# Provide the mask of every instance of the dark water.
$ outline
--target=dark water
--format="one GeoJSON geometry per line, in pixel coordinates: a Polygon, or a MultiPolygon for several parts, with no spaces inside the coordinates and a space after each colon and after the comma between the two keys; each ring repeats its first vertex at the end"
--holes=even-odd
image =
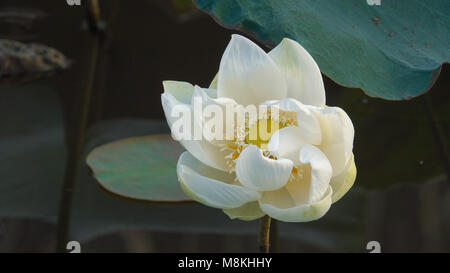
{"type": "MultiPolygon", "coordinates": [[[[220,211],[197,205],[159,205],[123,200],[100,190],[83,163],[87,153],[100,144],[125,137],[167,132],[160,101],[163,80],[181,80],[207,87],[217,71],[221,56],[233,31],[224,29],[203,13],[174,15],[173,10],[168,10],[164,1],[119,1],[102,1],[102,16],[107,20],[108,35],[98,46],[98,61],[89,105],[86,136],[75,193],[71,238],[83,241],[83,251],[144,251],[148,252],[201,251],[256,251],[256,223],[230,221],[220,211]]],[[[327,105],[336,105],[346,110],[353,122],[356,131],[354,149],[358,173],[354,188],[319,221],[305,224],[280,224],[280,251],[341,251],[366,252],[366,242],[374,240],[379,241],[386,252],[403,251],[409,252],[450,251],[450,192],[449,187],[450,95],[448,91],[450,70],[447,64],[434,87],[425,95],[410,101],[393,102],[367,97],[361,90],[342,88],[326,78],[327,105]]],[[[0,251],[53,251],[55,247],[57,210],[62,186],[78,136],[81,116],[85,105],[84,95],[91,67],[94,39],[84,26],[86,13],[83,7],[70,7],[63,1],[48,1],[2,0],[0,8],[11,7],[34,8],[47,14],[26,27],[0,23],[0,33],[3,38],[42,43],[56,48],[75,62],[69,70],[33,82],[0,85],[0,217],[0,251]]]]}

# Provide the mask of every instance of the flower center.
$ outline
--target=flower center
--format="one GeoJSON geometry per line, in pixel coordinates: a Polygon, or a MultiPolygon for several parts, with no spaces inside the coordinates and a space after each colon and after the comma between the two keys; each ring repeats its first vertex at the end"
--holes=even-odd
{"type": "Polygon", "coordinates": [[[282,123],[269,118],[270,119],[263,119],[259,120],[249,128],[248,133],[245,138],[247,143],[258,146],[262,151],[268,151],[268,144],[270,139],[275,132],[284,127],[282,123]]]}
{"type": "Polygon", "coordinates": [[[236,132],[240,132],[236,135],[234,140],[220,145],[222,151],[228,151],[228,153],[225,157],[230,173],[234,171],[236,161],[242,151],[249,145],[256,145],[263,151],[263,155],[276,160],[277,158],[272,155],[270,151],[268,151],[268,144],[273,134],[284,127],[297,125],[297,113],[293,112],[280,110],[276,116],[269,110],[266,114],[265,118],[260,119],[251,125],[249,120],[247,119],[244,126],[237,128],[236,132]],[[246,137],[240,137],[241,135],[246,137]]]}

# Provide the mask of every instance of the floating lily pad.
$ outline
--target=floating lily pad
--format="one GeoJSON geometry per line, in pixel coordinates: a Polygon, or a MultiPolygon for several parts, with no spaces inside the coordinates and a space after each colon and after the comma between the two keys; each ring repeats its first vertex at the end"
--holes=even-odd
{"type": "Polygon", "coordinates": [[[184,150],[181,145],[171,139],[170,135],[153,135],[151,136],[129,138],[109,143],[96,148],[91,152],[87,158],[87,163],[90,167],[94,176],[99,182],[102,187],[111,192],[121,196],[136,199],[150,201],[170,202],[191,201],[183,192],[179,184],[175,170],[178,158],[184,150]]]}

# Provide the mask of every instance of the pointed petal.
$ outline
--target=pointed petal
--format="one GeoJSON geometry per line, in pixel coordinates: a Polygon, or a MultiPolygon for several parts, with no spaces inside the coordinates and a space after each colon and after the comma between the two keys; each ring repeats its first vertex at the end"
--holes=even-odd
{"type": "Polygon", "coordinates": [[[213,89],[217,89],[218,87],[218,73],[216,73],[215,77],[213,79],[210,84],[209,88],[213,89]]]}
{"type": "Polygon", "coordinates": [[[225,51],[220,64],[218,79],[218,96],[233,98],[237,102],[245,106],[251,104],[258,105],[266,100],[281,99],[286,97],[287,93],[285,80],[277,66],[271,58],[260,48],[254,43],[245,37],[238,35],[233,35],[231,40],[225,51]]]}
{"type": "Polygon", "coordinates": [[[319,120],[322,132],[322,142],[318,147],[324,152],[331,164],[333,169],[333,176],[340,174],[344,169],[346,164],[350,158],[352,153],[354,136],[354,128],[352,122],[344,110],[337,107],[309,107],[319,120]]]}
{"type": "Polygon", "coordinates": [[[333,203],[338,201],[342,196],[344,196],[353,185],[355,181],[357,172],[355,163],[353,154],[350,159],[347,163],[345,168],[344,169],[340,174],[332,178],[330,184],[333,189],[332,201],[333,203]]]}
{"type": "Polygon", "coordinates": [[[187,82],[177,81],[171,81],[167,80],[169,81],[163,81],[163,86],[165,94],[166,93],[168,93],[175,97],[179,102],[187,104],[190,104],[191,98],[193,94],[194,90],[194,86],[191,84],[187,82]]]}
{"type": "Polygon", "coordinates": [[[194,122],[194,113],[191,109],[191,106],[180,102],[174,96],[169,93],[165,93],[161,95],[162,105],[168,124],[171,129],[173,138],[178,141],[193,155],[202,162],[207,165],[217,169],[226,170],[229,168],[226,164],[225,159],[226,154],[220,151],[220,148],[202,138],[201,133],[201,129],[198,124],[194,122]],[[191,129],[187,129],[189,135],[187,138],[175,130],[173,130],[173,124],[181,118],[186,118],[183,116],[172,115],[175,110],[180,113],[186,113],[190,119],[188,126],[191,129]],[[199,131],[201,136],[196,140],[195,131],[199,131]]]}
{"type": "Polygon", "coordinates": [[[240,207],[232,209],[223,209],[224,213],[228,215],[231,219],[237,219],[246,221],[250,221],[255,220],[265,215],[265,214],[260,208],[259,203],[255,201],[256,202],[251,202],[247,203],[240,207]]]}
{"type": "Polygon", "coordinates": [[[182,187],[186,194],[193,199],[201,203],[212,207],[224,209],[230,209],[240,207],[246,203],[260,199],[260,193],[244,187],[227,183],[234,180],[233,175],[213,169],[203,164],[192,156],[189,152],[184,152],[180,157],[177,167],[177,173],[182,187]]]}
{"type": "Polygon", "coordinates": [[[168,93],[164,93],[162,94],[161,95],[161,101],[162,105],[168,125],[169,125],[170,128],[174,122],[180,117],[173,115],[174,109],[178,108],[180,113],[181,112],[186,111],[190,111],[190,106],[176,99],[172,94],[168,93]]]}
{"type": "Polygon", "coordinates": [[[230,98],[220,97],[219,98],[215,97],[214,89],[205,89],[200,87],[196,85],[193,92],[191,104],[192,106],[194,101],[198,100],[197,102],[201,103],[199,106],[203,107],[203,111],[205,107],[208,106],[212,105],[220,107],[223,111],[225,111],[228,104],[235,105],[237,104],[234,100],[230,98]]]}
{"type": "Polygon", "coordinates": [[[229,153],[229,151],[223,150],[221,144],[225,144],[227,133],[232,134],[232,132],[226,131],[234,129],[226,126],[226,114],[227,105],[235,105],[236,103],[233,99],[225,98],[219,98],[215,99],[210,97],[206,91],[198,86],[195,86],[194,93],[192,97],[191,108],[193,115],[193,122],[197,129],[202,140],[200,144],[204,152],[210,161],[221,170],[229,171],[229,167],[226,162],[225,158],[229,153]],[[213,133],[204,126],[208,124],[218,124],[223,128],[219,128],[213,133]],[[209,117],[205,115],[208,109],[217,110],[217,112],[209,117]],[[222,114],[222,117],[215,115],[217,114],[222,114]]]}
{"type": "Polygon", "coordinates": [[[192,100],[192,111],[194,115],[194,125],[201,129],[200,134],[203,140],[202,140],[201,145],[204,151],[212,162],[222,170],[229,170],[230,166],[228,166],[225,157],[231,152],[221,148],[226,144],[231,142],[228,137],[233,136],[234,138],[234,126],[228,126],[226,112],[234,107],[236,103],[233,99],[225,98],[220,98],[214,99],[208,96],[204,90],[196,85],[192,100]],[[209,110],[214,110],[214,114],[208,115],[209,110]],[[196,111],[196,109],[200,109],[200,111],[196,111]]]}
{"type": "Polygon", "coordinates": [[[192,115],[190,105],[181,102],[175,98],[172,94],[168,93],[162,93],[161,96],[161,101],[164,113],[168,124],[170,129],[171,129],[172,137],[176,140],[181,142],[183,140],[190,140],[194,139],[192,133],[192,128],[184,128],[187,127],[191,127],[192,115]],[[182,130],[175,130],[174,128],[178,123],[181,124],[182,130]]]}
{"type": "Polygon", "coordinates": [[[236,162],[236,174],[240,182],[246,187],[260,191],[268,191],[278,189],[284,186],[287,182],[291,173],[293,165],[292,161],[285,159],[274,160],[263,156],[262,152],[256,145],[250,145],[242,151],[236,162]]]}
{"type": "Polygon", "coordinates": [[[325,93],[323,81],[321,73],[317,64],[309,53],[299,44],[295,41],[290,39],[284,38],[281,43],[270,52],[269,55],[276,63],[284,76],[287,84],[287,97],[296,99],[304,104],[310,105],[321,106],[325,106],[325,93]]]}

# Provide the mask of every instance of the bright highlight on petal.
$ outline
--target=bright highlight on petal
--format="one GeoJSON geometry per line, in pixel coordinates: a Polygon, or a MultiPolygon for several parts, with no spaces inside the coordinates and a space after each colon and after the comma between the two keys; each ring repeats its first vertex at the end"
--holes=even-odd
{"type": "Polygon", "coordinates": [[[227,154],[218,147],[218,146],[205,139],[196,140],[195,132],[199,132],[201,138],[202,131],[201,126],[198,122],[194,122],[198,119],[194,115],[196,112],[192,110],[192,106],[182,103],[169,93],[165,93],[161,95],[162,104],[167,121],[172,132],[173,137],[178,140],[184,147],[198,159],[205,164],[211,167],[227,171],[229,167],[223,159],[227,154]],[[183,123],[183,119],[189,119],[189,128],[183,128],[183,134],[177,131],[179,130],[174,130],[174,124],[177,122],[183,123]],[[181,116],[172,116],[173,112],[178,112],[181,116]]]}
{"type": "Polygon", "coordinates": [[[202,128],[202,136],[208,140],[225,140],[227,135],[234,135],[233,132],[234,128],[228,128],[227,126],[226,114],[227,106],[233,106],[237,103],[232,99],[226,98],[211,98],[204,89],[200,88],[199,86],[195,86],[195,90],[192,99],[192,104],[193,108],[192,111],[194,115],[194,122],[202,128]]]}
{"type": "Polygon", "coordinates": [[[304,104],[319,106],[325,106],[325,90],[321,73],[317,64],[309,53],[299,44],[295,41],[290,39],[284,38],[281,43],[270,52],[269,55],[276,63],[284,76],[287,84],[287,97],[296,99],[297,100],[304,104]]]}
{"type": "Polygon", "coordinates": [[[165,94],[166,93],[168,93],[175,97],[179,102],[187,104],[190,104],[192,95],[193,95],[194,90],[194,86],[191,84],[187,82],[175,81],[163,81],[163,86],[165,94]]]}
{"type": "Polygon", "coordinates": [[[241,186],[230,184],[234,180],[233,175],[213,169],[203,164],[192,156],[189,152],[184,152],[180,157],[177,167],[177,172],[183,189],[187,195],[197,201],[209,206],[217,208],[226,209],[237,208],[249,202],[257,200],[260,198],[260,193],[241,186]]]}
{"type": "Polygon", "coordinates": [[[301,129],[296,126],[290,126],[281,129],[271,136],[268,146],[269,151],[273,152],[273,154],[279,158],[285,158],[289,159],[296,165],[300,164],[300,155],[299,157],[301,147],[307,143],[302,137],[301,129]]]}
{"type": "Polygon", "coordinates": [[[231,40],[222,58],[220,65],[218,79],[218,97],[228,97],[245,106],[251,104],[258,105],[267,100],[281,99],[286,97],[287,93],[285,81],[279,69],[272,59],[260,48],[254,43],[245,37],[238,35],[233,35],[231,40]]]}
{"type": "MultiPolygon", "coordinates": [[[[181,112],[190,113],[190,108],[188,105],[181,102],[177,100],[174,96],[169,93],[165,93],[161,95],[162,104],[166,119],[170,128],[172,128],[173,124],[177,121],[178,117],[171,116],[173,110],[177,106],[181,112]]],[[[196,141],[192,140],[187,140],[183,139],[181,135],[179,135],[177,131],[173,131],[172,134],[175,139],[180,139],[180,143],[197,158],[206,164],[208,164],[213,167],[217,167],[217,165],[213,164],[205,154],[201,146],[201,142],[196,141]]],[[[189,118],[193,118],[192,117],[189,113],[189,118]]]]}
{"type": "Polygon", "coordinates": [[[350,158],[353,149],[354,131],[353,125],[347,114],[341,108],[335,107],[325,107],[321,108],[317,107],[311,107],[312,112],[314,113],[319,120],[322,132],[322,142],[318,147],[324,152],[331,164],[333,169],[333,177],[341,173],[350,158]]]}
{"type": "Polygon", "coordinates": [[[244,186],[257,191],[267,191],[279,189],[284,186],[287,182],[291,173],[293,165],[292,160],[284,159],[275,160],[264,156],[262,151],[256,145],[250,145],[242,152],[236,162],[236,174],[238,179],[244,186]]]}

